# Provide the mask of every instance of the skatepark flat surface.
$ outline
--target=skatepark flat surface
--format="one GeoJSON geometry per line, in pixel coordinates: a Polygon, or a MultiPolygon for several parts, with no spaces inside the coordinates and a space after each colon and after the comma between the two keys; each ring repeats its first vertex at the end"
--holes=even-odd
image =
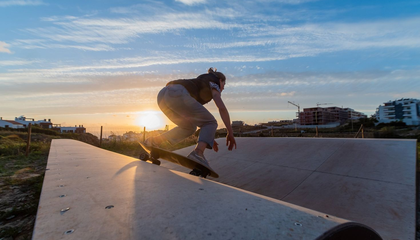
{"type": "MultiPolygon", "coordinates": [[[[415,194],[416,140],[282,138],[237,138],[238,149],[230,152],[223,145],[224,139],[219,139],[220,153],[206,152],[206,157],[221,178],[207,180],[186,174],[189,170],[162,160],[162,166],[157,166],[73,140],[53,140],[51,148],[34,230],[33,239],[258,239],[315,239],[329,229],[354,221],[367,225],[379,233],[382,238],[388,240],[415,240],[415,194]]],[[[194,147],[189,147],[176,152],[185,155],[194,147]]]]}
{"type": "MultiPolygon", "coordinates": [[[[218,139],[219,153],[207,150],[205,154],[212,168],[219,174],[220,178],[212,180],[307,208],[365,224],[373,228],[385,239],[415,239],[415,212],[416,144],[416,140],[374,139],[335,139],[313,138],[236,138],[238,147],[235,151],[228,151],[224,145],[225,139],[218,139]]],[[[170,163],[163,162],[162,166],[186,172],[188,171],[170,163]]],[[[192,150],[193,146],[175,152],[185,155],[192,150]]]]}
{"type": "Polygon", "coordinates": [[[155,165],[101,149],[73,140],[53,140],[50,152],[35,225],[33,239],[196,239],[315,239],[330,229],[339,226],[349,226],[349,221],[267,197],[155,165]]]}

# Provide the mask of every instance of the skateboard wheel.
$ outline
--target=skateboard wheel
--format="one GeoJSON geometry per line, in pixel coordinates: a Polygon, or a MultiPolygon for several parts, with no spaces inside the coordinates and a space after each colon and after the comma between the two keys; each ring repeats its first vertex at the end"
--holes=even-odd
{"type": "Polygon", "coordinates": [[[201,172],[201,176],[204,178],[206,178],[209,174],[210,173],[206,171],[202,171],[204,172],[201,172]]]}
{"type": "Polygon", "coordinates": [[[158,160],[153,160],[152,163],[156,165],[160,166],[161,162],[158,160]]]}
{"type": "Polygon", "coordinates": [[[195,170],[192,170],[189,174],[196,176],[200,176],[200,173],[195,170]]]}
{"type": "Polygon", "coordinates": [[[149,155],[145,153],[141,153],[139,157],[140,160],[145,161],[149,160],[149,155]]]}

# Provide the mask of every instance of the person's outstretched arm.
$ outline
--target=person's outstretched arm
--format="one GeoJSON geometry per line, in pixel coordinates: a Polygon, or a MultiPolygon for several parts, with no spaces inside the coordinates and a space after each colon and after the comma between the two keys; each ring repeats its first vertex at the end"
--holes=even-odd
{"type": "Polygon", "coordinates": [[[215,103],[218,108],[220,115],[227,129],[226,145],[228,146],[228,150],[231,151],[234,146],[236,150],[236,142],[233,134],[233,130],[231,125],[229,113],[226,107],[221,98],[221,96],[220,92],[214,89],[212,89],[213,99],[215,103]]]}

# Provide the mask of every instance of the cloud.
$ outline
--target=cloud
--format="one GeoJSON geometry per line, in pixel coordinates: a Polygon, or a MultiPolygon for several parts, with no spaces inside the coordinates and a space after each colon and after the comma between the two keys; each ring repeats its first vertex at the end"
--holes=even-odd
{"type": "MultiPolygon", "coordinates": [[[[164,45],[171,50],[185,48],[184,57],[193,55],[198,56],[207,54],[208,50],[226,50],[220,52],[227,57],[234,56],[246,59],[277,60],[318,55],[324,53],[352,50],[397,47],[403,47],[416,48],[420,46],[420,32],[414,31],[420,22],[420,18],[391,19],[378,21],[346,23],[324,21],[320,23],[305,20],[301,17],[310,15],[314,13],[308,10],[302,14],[292,14],[296,12],[301,13],[302,9],[294,10],[285,17],[276,17],[258,14],[262,9],[257,9],[256,14],[250,14],[253,7],[260,7],[250,2],[245,2],[243,7],[238,9],[220,6],[211,10],[207,8],[192,12],[172,9],[157,2],[149,5],[139,4],[129,8],[112,8],[112,12],[127,15],[119,18],[109,18],[93,16],[54,16],[41,18],[51,26],[39,28],[21,30],[32,35],[43,42],[19,43],[22,48],[32,49],[37,48],[60,48],[79,49],[89,51],[113,51],[119,47],[113,45],[127,45],[137,41],[139,48],[143,47],[146,37],[150,45],[154,41],[161,41],[163,34],[166,38],[173,36],[183,40],[177,45],[171,43],[164,45]],[[134,14],[130,16],[129,11],[137,12],[141,10],[146,14],[134,14]]],[[[267,1],[271,4],[279,3],[298,4],[310,1],[304,0],[284,0],[282,1],[267,1]]]]}
{"type": "MultiPolygon", "coordinates": [[[[334,103],[330,106],[349,107],[367,114],[372,114],[379,105],[389,100],[402,97],[419,97],[419,92],[412,89],[420,89],[420,70],[403,70],[393,71],[328,72],[274,72],[259,74],[248,74],[230,77],[222,96],[234,119],[248,122],[255,118],[257,122],[265,112],[273,112],[271,119],[278,119],[282,118],[291,119],[295,117],[296,108],[286,102],[290,101],[300,104],[301,108],[315,107],[317,103],[334,103]]],[[[10,73],[8,80],[2,79],[5,75],[0,72],[0,99],[4,105],[3,110],[7,112],[24,112],[28,114],[90,114],[114,112],[119,113],[157,109],[156,97],[160,89],[171,79],[189,78],[199,75],[195,73],[167,74],[132,72],[95,72],[63,72],[48,76],[48,69],[44,69],[37,74],[14,72],[10,73]]],[[[211,103],[205,106],[217,117],[217,108],[211,103]]],[[[122,63],[135,60],[128,58],[117,60],[122,63]]],[[[117,61],[111,61],[113,65],[117,61]]]]}
{"type": "Polygon", "coordinates": [[[282,97],[287,97],[285,96],[289,97],[294,96],[296,93],[296,91],[291,91],[293,92],[283,92],[277,95],[280,95],[282,97]]]}
{"type": "Polygon", "coordinates": [[[39,61],[35,61],[19,60],[3,60],[5,61],[0,61],[0,66],[15,66],[30,65],[34,63],[36,63],[39,61]]]}
{"type": "Polygon", "coordinates": [[[231,29],[239,26],[234,23],[224,23],[203,14],[193,13],[172,13],[153,18],[148,17],[143,19],[137,18],[130,19],[126,18],[115,19],[103,18],[78,18],[70,17],[62,18],[52,17],[44,20],[52,22],[55,26],[53,27],[30,29],[23,30],[42,39],[54,42],[98,43],[113,44],[127,44],[135,39],[147,34],[157,34],[184,30],[207,29],[231,29]]]}
{"type": "Polygon", "coordinates": [[[189,5],[189,6],[194,5],[206,3],[206,0],[175,0],[176,2],[180,2],[184,4],[189,5]]]}
{"type": "Polygon", "coordinates": [[[395,99],[404,98],[415,98],[420,99],[420,92],[418,91],[411,91],[407,92],[401,93],[396,93],[392,95],[395,99]]]}
{"type": "MultiPolygon", "coordinates": [[[[304,72],[300,73],[288,72],[276,72],[261,74],[247,74],[243,76],[231,76],[222,96],[233,110],[241,110],[245,106],[250,110],[273,110],[287,108],[287,105],[279,104],[288,101],[297,101],[302,106],[309,107],[319,102],[329,102],[339,106],[352,104],[364,106],[377,105],[382,104],[376,100],[383,98],[382,102],[399,97],[417,97],[419,93],[411,89],[420,89],[420,70],[402,70],[398,71],[371,71],[349,72],[304,72]]],[[[29,74],[11,73],[8,79],[1,79],[5,75],[0,73],[0,85],[2,101],[16,104],[33,105],[39,104],[48,108],[48,103],[62,107],[82,104],[88,101],[91,105],[106,106],[131,106],[133,109],[141,103],[154,104],[159,90],[169,81],[173,79],[190,78],[199,74],[193,73],[174,74],[138,73],[130,73],[122,72],[118,75],[108,76],[108,72],[92,74],[72,75],[64,72],[60,75],[48,76],[46,70],[38,75],[29,74]]]]}
{"type": "Polygon", "coordinates": [[[0,40],[0,53],[2,52],[11,54],[11,52],[8,48],[10,45],[4,42],[1,42],[0,40]]]}
{"type": "Polygon", "coordinates": [[[320,0],[262,0],[262,1],[260,0],[260,2],[274,2],[278,3],[294,5],[303,4],[303,3],[319,1],[320,0]]]}
{"type": "Polygon", "coordinates": [[[0,2],[0,7],[18,6],[30,6],[45,5],[45,3],[41,0],[5,0],[0,2]]]}
{"type": "Polygon", "coordinates": [[[189,46],[198,49],[208,49],[223,50],[229,54],[247,51],[246,52],[256,58],[276,58],[280,60],[292,58],[314,56],[324,53],[336,52],[400,47],[405,48],[420,48],[420,43],[418,40],[420,37],[420,31],[412,31],[420,22],[420,18],[409,18],[407,19],[395,19],[372,22],[348,23],[334,23],[291,25],[283,24],[276,26],[268,24],[260,27],[250,25],[242,27],[246,33],[243,33],[240,38],[236,38],[226,41],[203,41],[198,44],[189,46]]]}

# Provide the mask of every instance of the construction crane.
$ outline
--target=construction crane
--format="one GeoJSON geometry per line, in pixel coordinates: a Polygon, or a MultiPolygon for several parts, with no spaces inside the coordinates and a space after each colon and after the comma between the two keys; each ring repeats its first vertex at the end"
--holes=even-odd
{"type": "Polygon", "coordinates": [[[289,103],[297,107],[298,109],[298,113],[300,113],[300,108],[299,104],[296,104],[293,102],[288,101],[288,103],[289,103]]]}
{"type": "Polygon", "coordinates": [[[319,102],[315,105],[317,105],[318,108],[320,105],[331,105],[334,103],[319,103],[319,102]]]}

